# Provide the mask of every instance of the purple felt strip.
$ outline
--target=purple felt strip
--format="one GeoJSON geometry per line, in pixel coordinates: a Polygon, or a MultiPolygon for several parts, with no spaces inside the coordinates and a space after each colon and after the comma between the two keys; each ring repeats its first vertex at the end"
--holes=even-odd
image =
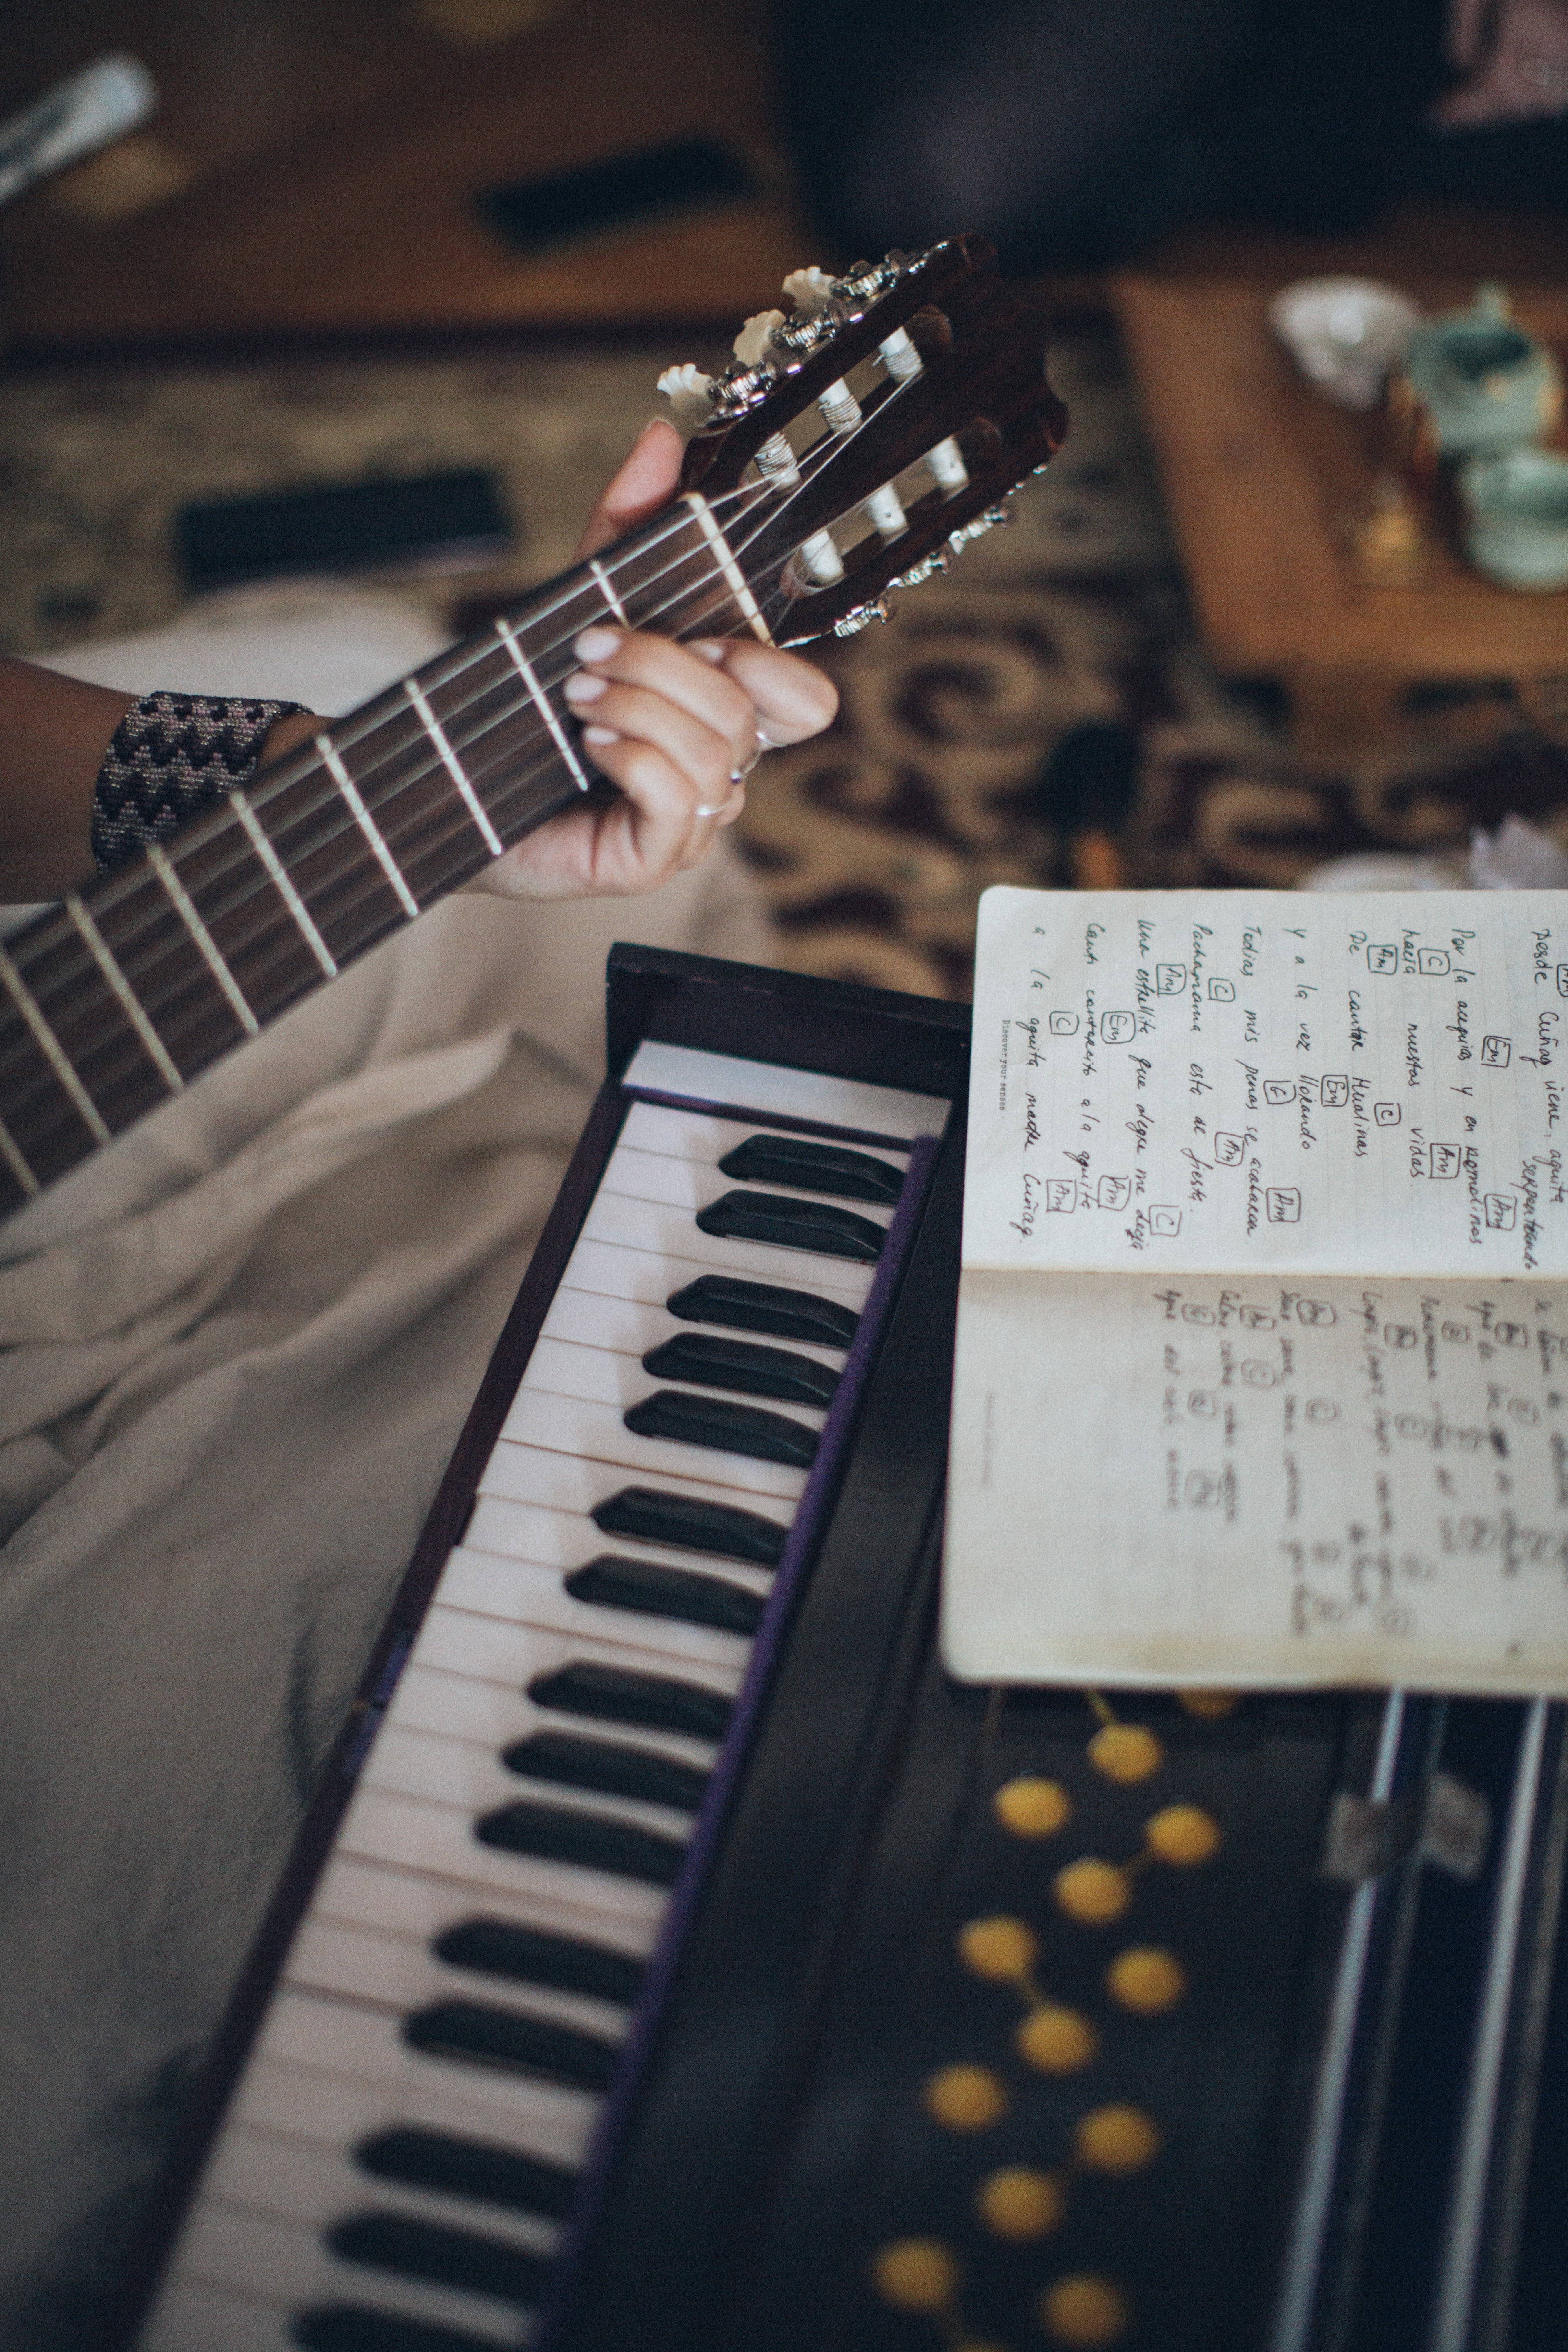
{"type": "Polygon", "coordinates": [[[915,1148],[909,1138],[897,1138],[883,1133],[736,1105],[675,1094],[637,1085],[626,1085],[623,1090],[628,1099],[775,1129],[832,1139],[852,1144],[907,1152],[915,1148]]]}
{"type": "MultiPolygon", "coordinates": [[[[592,2139],[580,2189],[563,2236],[555,2273],[563,2277],[578,2259],[604,2198],[612,2158],[652,2057],[657,2032],[693,1915],[721,1839],[731,1799],[763,1710],[774,1661],[835,1496],[844,1457],[871,1364],[916,1235],[939,1150],[939,1138],[921,1137],[911,1144],[909,1169],[833,1402],[827,1410],[811,1471],[802,1492],[716,1765],[640,1990],[633,2021],[592,2139]]],[[[549,2309],[533,2341],[536,2352],[550,2352],[552,2329],[549,2309]]],[[[712,1105],[685,1106],[712,1112],[712,1105]]]]}

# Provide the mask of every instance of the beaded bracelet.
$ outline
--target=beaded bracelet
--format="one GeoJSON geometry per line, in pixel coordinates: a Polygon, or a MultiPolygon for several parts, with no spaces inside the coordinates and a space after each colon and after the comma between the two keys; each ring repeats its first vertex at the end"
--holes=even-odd
{"type": "Polygon", "coordinates": [[[267,732],[281,718],[303,711],[306,706],[285,700],[228,698],[156,691],[135,701],[116,730],[95,784],[90,844],[100,870],[111,871],[151,842],[162,840],[249,780],[255,772],[267,732]]]}

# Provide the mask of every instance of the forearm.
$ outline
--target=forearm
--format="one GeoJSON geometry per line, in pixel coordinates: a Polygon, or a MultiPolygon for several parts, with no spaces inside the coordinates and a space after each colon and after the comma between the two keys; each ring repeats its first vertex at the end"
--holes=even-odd
{"type": "MultiPolygon", "coordinates": [[[[15,659],[0,658],[0,903],[29,902],[58,896],[95,872],[92,831],[94,792],[116,732],[135,698],[15,659]]],[[[320,723],[308,716],[292,715],[278,719],[266,734],[259,765],[306,740],[320,723]]]]}

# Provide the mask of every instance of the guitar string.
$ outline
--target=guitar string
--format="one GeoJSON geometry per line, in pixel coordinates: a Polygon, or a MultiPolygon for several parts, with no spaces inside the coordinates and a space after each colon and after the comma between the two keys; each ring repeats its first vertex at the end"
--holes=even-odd
{"type": "MultiPolygon", "coordinates": [[[[764,478],[761,483],[744,484],[710,502],[711,511],[749,501],[749,510],[760,505],[769,509],[765,522],[730,549],[731,558],[744,553],[766,525],[784,513],[805,487],[808,478],[817,473],[871,421],[868,416],[848,435],[825,434],[798,457],[795,480],[782,486],[764,478]]],[[[542,719],[536,735],[517,748],[509,762],[504,797],[510,798],[528,790],[559,764],[559,752],[548,727],[542,719]],[[515,761],[526,758],[534,748],[544,749],[548,747],[543,763],[519,771],[515,761]]],[[[443,725],[456,755],[496,735],[510,719],[536,707],[532,694],[521,694],[479,730],[452,742],[452,730],[460,724],[463,712],[495,690],[489,685],[445,718],[443,725]]],[[[644,561],[664,542],[689,528],[693,518],[689,514],[671,517],[662,531],[613,560],[608,567],[613,574],[626,572],[635,562],[644,561]]],[[[482,662],[494,661],[498,649],[482,639],[471,642],[462,656],[428,681],[437,691],[482,662]]],[[[716,565],[712,572],[695,586],[683,588],[679,597],[669,597],[647,614],[638,617],[639,627],[665,617],[692,595],[718,586],[731,596],[721,566],[716,565]]],[[[580,580],[528,619],[526,625],[532,630],[585,595],[603,596],[601,583],[580,580]]],[[[471,839],[472,819],[464,809],[453,807],[453,822],[432,834],[426,831],[422,853],[427,857],[435,856],[460,835],[471,839]]],[[[426,759],[421,768],[397,787],[377,812],[384,815],[392,802],[427,781],[446,764],[438,755],[426,759]]],[[[689,550],[637,586],[643,593],[703,555],[704,549],[689,550]]],[[[394,718],[404,714],[395,703],[391,709],[371,719],[346,740],[346,749],[366,740],[394,718]]],[[[252,806],[270,801],[303,778],[298,773],[268,780],[268,792],[252,795],[252,806]]],[[[430,894],[434,898],[469,872],[481,870],[486,859],[475,860],[469,856],[430,894]]],[[[214,909],[214,919],[221,921],[240,910],[251,897],[265,898],[269,895],[264,883],[256,886],[220,911],[214,909]]],[[[342,949],[342,961],[347,962],[386,927],[379,921],[342,949]]],[[[204,895],[230,870],[249,870],[249,861],[243,856],[202,882],[204,895]]],[[[406,756],[406,746],[389,758],[374,763],[358,781],[372,786],[376,772],[406,756]]],[[[537,660],[546,663],[568,641],[563,635],[541,651],[537,660]]],[[[326,846],[352,824],[352,819],[311,845],[317,850],[326,846]]],[[[768,593],[768,605],[784,607],[788,601],[779,590],[768,593]]],[[[871,415],[877,416],[900,387],[889,387],[886,396],[876,404],[871,415]]],[[[342,793],[322,794],[319,806],[342,805],[342,793]]],[[[166,995],[145,1006],[151,1018],[167,1001],[166,995]]],[[[392,845],[409,837],[395,826],[392,845]]],[[[128,954],[135,942],[121,940],[119,947],[128,954]]],[[[160,928],[167,917],[160,906],[157,922],[160,928]]],[[[314,810],[302,811],[299,821],[306,821],[314,810]]],[[[378,877],[369,875],[374,895],[378,877]]],[[[340,914],[350,911],[355,904],[352,899],[340,914]]],[[[174,1029],[170,1040],[177,1040],[182,1031],[174,1029]]],[[[137,876],[136,884],[144,884],[145,876],[137,876]]],[[[342,748],[335,735],[333,749],[342,748]]],[[[294,758],[307,758],[303,749],[294,758]]]]}

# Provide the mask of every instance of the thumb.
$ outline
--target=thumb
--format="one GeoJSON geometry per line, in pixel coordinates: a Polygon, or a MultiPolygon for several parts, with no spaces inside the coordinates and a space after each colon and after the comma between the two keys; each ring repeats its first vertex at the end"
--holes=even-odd
{"type": "Polygon", "coordinates": [[[576,551],[577,559],[593,553],[657,511],[668,501],[678,486],[684,449],[679,435],[668,421],[656,417],[643,429],[629,454],[595,506],[576,551]]]}

